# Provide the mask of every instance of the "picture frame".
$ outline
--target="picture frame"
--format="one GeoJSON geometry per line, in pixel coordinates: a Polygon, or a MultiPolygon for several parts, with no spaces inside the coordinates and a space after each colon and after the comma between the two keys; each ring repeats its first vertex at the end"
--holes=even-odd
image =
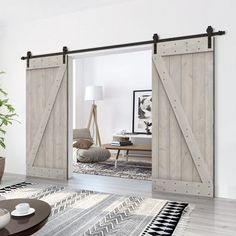
{"type": "Polygon", "coordinates": [[[132,133],[139,134],[151,134],[152,132],[152,90],[134,90],[133,93],[133,110],[132,129],[132,133]]]}

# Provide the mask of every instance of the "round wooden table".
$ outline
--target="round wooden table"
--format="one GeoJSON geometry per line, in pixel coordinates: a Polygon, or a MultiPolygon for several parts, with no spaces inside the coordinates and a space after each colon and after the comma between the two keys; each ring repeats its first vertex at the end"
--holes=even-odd
{"type": "Polygon", "coordinates": [[[17,217],[11,216],[11,219],[8,225],[4,228],[0,230],[0,235],[3,236],[15,235],[20,236],[24,235],[24,236],[33,234],[41,228],[42,228],[45,223],[46,223],[49,216],[51,212],[51,208],[49,204],[43,201],[34,199],[11,199],[9,200],[4,200],[0,201],[0,208],[2,208],[7,209],[10,213],[14,210],[16,205],[20,203],[29,203],[31,207],[35,209],[35,213],[31,215],[22,217],[17,217]]]}

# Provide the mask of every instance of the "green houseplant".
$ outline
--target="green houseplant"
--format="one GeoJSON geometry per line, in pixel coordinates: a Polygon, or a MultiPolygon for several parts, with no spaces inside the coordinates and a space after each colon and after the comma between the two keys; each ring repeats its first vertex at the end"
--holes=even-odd
{"type": "MultiPolygon", "coordinates": [[[[8,94],[0,87],[0,148],[4,148],[4,150],[6,146],[5,143],[5,139],[6,129],[5,131],[6,126],[11,125],[14,120],[14,117],[17,116],[17,115],[13,106],[9,103],[9,99],[7,97],[8,94]]],[[[5,164],[5,159],[4,157],[0,157],[0,183],[4,172],[5,164]]],[[[5,72],[1,72],[0,70],[0,74],[2,74],[5,72]]]]}

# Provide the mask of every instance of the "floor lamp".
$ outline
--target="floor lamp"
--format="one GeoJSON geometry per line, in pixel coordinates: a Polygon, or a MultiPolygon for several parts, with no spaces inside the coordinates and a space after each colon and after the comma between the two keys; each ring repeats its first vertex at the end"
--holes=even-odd
{"type": "MultiPolygon", "coordinates": [[[[103,87],[101,86],[86,86],[85,91],[85,100],[90,101],[92,101],[91,109],[88,122],[87,128],[91,128],[91,124],[93,124],[93,129],[94,131],[94,126],[96,129],[96,144],[100,146],[101,146],[101,140],[100,135],[97,118],[97,106],[95,103],[95,101],[104,99],[103,98],[103,87]],[[93,120],[93,123],[92,122],[93,120]]],[[[94,132],[93,131],[93,136],[94,136],[94,132]]]]}

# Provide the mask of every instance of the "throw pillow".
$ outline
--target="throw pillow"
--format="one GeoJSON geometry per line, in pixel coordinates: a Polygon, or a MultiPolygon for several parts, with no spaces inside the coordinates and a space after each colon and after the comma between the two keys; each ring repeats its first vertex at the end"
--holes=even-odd
{"type": "Polygon", "coordinates": [[[74,141],[78,141],[80,139],[85,139],[90,141],[93,142],[93,140],[91,136],[90,131],[88,128],[84,128],[80,129],[74,129],[73,132],[73,139],[74,141]]]}
{"type": "Polygon", "coordinates": [[[73,146],[75,148],[82,149],[86,149],[86,150],[90,148],[91,145],[92,147],[93,143],[90,141],[85,139],[80,139],[74,143],[73,146]]]}

